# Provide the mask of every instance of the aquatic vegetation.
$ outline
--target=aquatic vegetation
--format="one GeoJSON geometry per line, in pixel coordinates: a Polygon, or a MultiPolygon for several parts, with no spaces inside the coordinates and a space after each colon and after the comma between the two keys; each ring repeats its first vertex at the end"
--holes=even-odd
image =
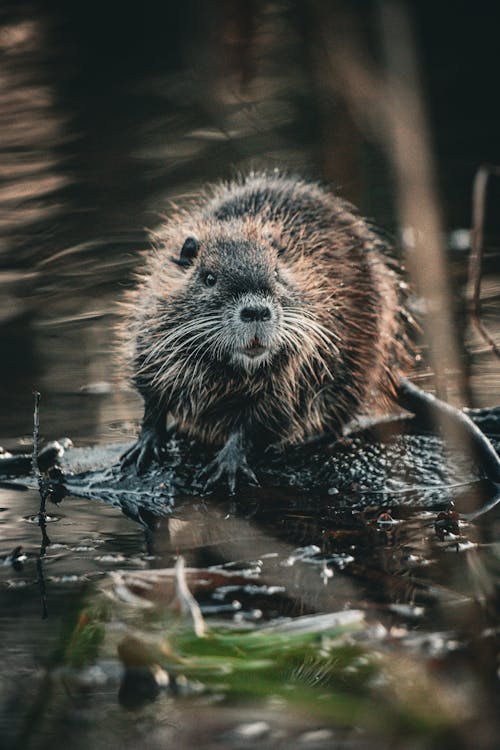
{"type": "MultiPolygon", "coordinates": [[[[136,707],[163,694],[195,698],[208,694],[230,704],[248,703],[265,706],[271,702],[281,706],[281,711],[291,711],[334,727],[355,726],[382,736],[398,736],[408,733],[432,740],[452,732],[467,715],[461,694],[448,690],[445,695],[420,661],[389,646],[389,634],[380,624],[368,623],[363,612],[356,610],[286,619],[258,627],[206,622],[199,630],[199,606],[193,598],[183,599],[182,588],[186,592],[184,572],[179,562],[175,570],[114,573],[103,585],[105,601],[101,594],[80,613],[63,658],[64,664],[82,669],[115,658],[121,662],[123,669],[119,691],[123,704],[136,707]],[[137,587],[137,578],[142,578],[147,596],[149,578],[152,590],[161,579],[171,592],[171,601],[141,603],[137,587]]],[[[220,585],[221,574],[202,569],[188,571],[191,578],[220,585]]]]}

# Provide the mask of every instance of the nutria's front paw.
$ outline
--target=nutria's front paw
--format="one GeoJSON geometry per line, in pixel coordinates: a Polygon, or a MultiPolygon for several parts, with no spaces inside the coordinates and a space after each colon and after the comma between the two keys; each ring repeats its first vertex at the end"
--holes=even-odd
{"type": "Polygon", "coordinates": [[[154,461],[161,463],[164,449],[164,442],[156,430],[143,429],[136,443],[123,454],[120,459],[120,465],[122,471],[130,466],[135,464],[137,474],[143,474],[154,461]]]}
{"type": "Polygon", "coordinates": [[[225,445],[219,452],[214,460],[200,472],[197,478],[200,481],[204,482],[203,492],[207,492],[220,480],[225,476],[227,481],[230,493],[234,494],[236,486],[236,480],[238,472],[244,475],[250,484],[258,486],[259,483],[253,471],[248,465],[245,453],[242,446],[242,442],[240,433],[234,433],[230,437],[225,445]]]}
{"type": "Polygon", "coordinates": [[[216,458],[198,474],[197,480],[204,481],[203,489],[203,493],[208,492],[220,479],[226,478],[230,494],[234,494],[236,487],[236,479],[239,471],[247,478],[249,484],[259,487],[259,482],[253,470],[249,467],[245,458],[237,464],[229,460],[216,458]]]}

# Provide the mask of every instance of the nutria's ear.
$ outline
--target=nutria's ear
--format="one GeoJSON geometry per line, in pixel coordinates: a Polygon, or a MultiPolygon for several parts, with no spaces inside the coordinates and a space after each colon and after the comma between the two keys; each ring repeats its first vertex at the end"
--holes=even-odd
{"type": "Polygon", "coordinates": [[[199,241],[194,237],[190,235],[185,241],[181,249],[180,256],[179,258],[171,258],[175,263],[183,267],[191,266],[198,253],[199,249],[199,241]]]}

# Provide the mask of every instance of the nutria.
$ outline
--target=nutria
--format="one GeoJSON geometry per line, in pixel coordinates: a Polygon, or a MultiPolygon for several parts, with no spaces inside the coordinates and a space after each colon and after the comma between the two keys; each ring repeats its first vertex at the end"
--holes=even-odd
{"type": "Polygon", "coordinates": [[[371,402],[391,399],[407,356],[402,323],[401,282],[394,265],[388,261],[385,242],[354,207],[314,183],[275,174],[254,173],[241,180],[210,188],[185,209],[175,211],[154,237],[155,251],[148,256],[140,283],[129,297],[126,330],[132,346],[133,381],[145,400],[144,421],[138,443],[124,456],[124,465],[135,462],[140,472],[158,455],[166,436],[166,414],[171,412],[180,431],[211,445],[223,446],[209,470],[208,486],[226,472],[232,490],[238,469],[252,480],[256,478],[246,462],[246,451],[251,445],[288,444],[325,431],[339,436],[345,423],[371,402]]]}
{"type": "Polygon", "coordinates": [[[145,270],[127,302],[128,313],[121,332],[128,343],[127,360],[132,363],[132,380],[144,399],[145,411],[139,441],[122,457],[122,467],[134,463],[140,473],[159,455],[167,437],[167,412],[173,416],[179,432],[221,449],[206,469],[206,489],[225,474],[233,492],[238,471],[252,482],[257,480],[245,457],[249,448],[290,444],[319,433],[341,434],[344,426],[359,412],[398,398],[401,374],[409,362],[405,325],[404,286],[383,238],[353,206],[315,183],[272,173],[252,173],[245,178],[209,188],[183,209],[176,208],[154,237],[154,251],[147,255],[145,270]]]}

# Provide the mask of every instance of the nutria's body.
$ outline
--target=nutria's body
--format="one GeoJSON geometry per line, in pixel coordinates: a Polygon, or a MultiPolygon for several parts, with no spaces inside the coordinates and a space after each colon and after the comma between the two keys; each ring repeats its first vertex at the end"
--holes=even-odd
{"type": "Polygon", "coordinates": [[[403,331],[400,277],[387,259],[385,242],[351,205],[312,183],[273,174],[257,173],[235,182],[210,188],[184,210],[175,210],[155,237],[155,250],[148,255],[141,281],[130,297],[125,335],[132,347],[129,357],[133,364],[133,381],[145,400],[145,414],[141,438],[125,458],[125,463],[135,462],[140,470],[157,454],[165,435],[166,413],[172,413],[179,430],[213,446],[223,446],[211,468],[213,481],[226,472],[233,488],[237,469],[253,477],[244,457],[247,445],[288,444],[325,431],[340,435],[344,424],[369,405],[390,400],[407,356],[403,331]]]}

